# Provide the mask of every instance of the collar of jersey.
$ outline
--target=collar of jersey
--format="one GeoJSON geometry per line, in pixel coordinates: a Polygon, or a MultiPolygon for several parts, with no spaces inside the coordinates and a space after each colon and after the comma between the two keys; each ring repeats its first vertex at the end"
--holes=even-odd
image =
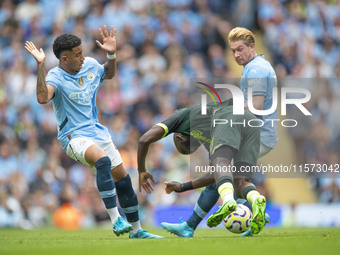
{"type": "Polygon", "coordinates": [[[264,58],[264,55],[262,54],[258,55],[257,55],[252,58],[247,64],[247,65],[254,60],[256,59],[254,58],[260,57],[264,58]]]}
{"type": "Polygon", "coordinates": [[[62,68],[60,67],[62,66],[58,65],[58,69],[62,71],[61,72],[69,76],[76,77],[78,77],[76,76],[80,74],[82,70],[81,69],[78,73],[74,74],[71,74],[67,72],[62,68]]]}

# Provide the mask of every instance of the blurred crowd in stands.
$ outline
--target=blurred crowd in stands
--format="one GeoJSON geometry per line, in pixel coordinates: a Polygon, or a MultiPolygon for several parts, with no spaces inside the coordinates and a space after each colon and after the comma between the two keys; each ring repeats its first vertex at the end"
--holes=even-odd
{"type": "MultiPolygon", "coordinates": [[[[296,128],[288,129],[295,147],[296,161],[298,165],[305,163],[312,164],[323,164],[331,167],[340,162],[340,120],[337,116],[340,108],[340,1],[323,1],[315,0],[311,1],[293,0],[289,1],[269,0],[263,0],[258,3],[257,12],[259,26],[264,33],[266,45],[270,52],[272,61],[279,79],[280,86],[285,86],[305,88],[311,92],[312,98],[306,105],[307,109],[312,113],[312,117],[305,117],[296,108],[288,110],[288,115],[300,122],[296,128]]],[[[313,178],[312,184],[314,185],[319,200],[323,202],[340,202],[340,186],[339,171],[325,174],[314,174],[314,177],[331,177],[329,178],[313,178]]]]}
{"type": "MultiPolygon", "coordinates": [[[[98,27],[113,25],[117,30],[117,50],[118,71],[115,79],[104,82],[97,96],[100,123],[107,126],[122,156],[125,167],[131,176],[141,207],[141,220],[147,224],[152,224],[151,218],[153,206],[172,204],[195,204],[199,191],[165,195],[163,184],[165,180],[185,181],[191,179],[188,169],[188,157],[177,154],[170,136],[151,146],[147,160],[147,165],[157,181],[154,192],[150,195],[138,192],[137,153],[137,144],[139,137],[156,123],[170,116],[175,109],[190,106],[189,91],[190,78],[231,78],[235,76],[227,63],[225,37],[233,26],[242,26],[252,30],[262,30],[272,63],[276,70],[281,86],[290,86],[287,78],[300,78],[304,86],[312,91],[313,99],[308,106],[314,117],[289,133],[296,148],[297,162],[339,163],[340,120],[337,116],[337,111],[340,107],[340,1],[332,1],[226,0],[19,0],[2,0],[0,8],[0,227],[18,226],[25,228],[40,227],[50,223],[53,212],[63,204],[70,202],[84,213],[84,226],[90,227],[108,219],[107,213],[96,189],[94,175],[90,169],[73,161],[66,156],[57,140],[57,127],[51,103],[44,105],[37,104],[35,92],[36,82],[36,61],[24,50],[24,41],[32,41],[46,52],[46,71],[58,64],[51,47],[55,37],[62,33],[73,33],[81,38],[85,54],[103,63],[107,55],[94,42],[99,39],[98,27]]],[[[340,178],[321,179],[314,181],[321,202],[340,202],[340,178]]],[[[297,114],[292,110],[290,114],[297,114]]]]}

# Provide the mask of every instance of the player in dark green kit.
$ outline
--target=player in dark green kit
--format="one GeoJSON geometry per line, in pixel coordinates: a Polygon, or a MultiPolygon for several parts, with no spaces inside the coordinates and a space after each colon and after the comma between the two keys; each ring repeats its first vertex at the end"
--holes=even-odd
{"type": "MultiPolygon", "coordinates": [[[[260,143],[260,129],[256,127],[251,127],[247,125],[248,121],[257,118],[251,113],[246,110],[244,115],[232,115],[232,101],[226,101],[222,107],[215,107],[211,103],[207,108],[207,115],[201,115],[201,105],[194,106],[176,111],[174,114],[164,121],[157,124],[142,136],[139,141],[138,153],[139,186],[140,192],[142,187],[149,194],[153,189],[149,179],[155,182],[150,172],[145,169],[145,160],[149,145],[173,132],[174,134],[174,142],[179,152],[185,154],[193,153],[202,143],[209,152],[211,166],[215,166],[226,167],[230,166],[231,160],[234,159],[234,165],[238,171],[243,166],[255,166],[257,161],[260,143]]],[[[223,204],[217,212],[208,219],[207,224],[211,227],[217,226],[227,215],[236,210],[237,205],[234,199],[234,186],[237,197],[246,198],[252,202],[248,195],[249,192],[256,191],[255,186],[250,183],[250,179],[239,171],[233,173],[230,171],[216,172],[208,173],[202,178],[186,183],[181,186],[182,191],[205,186],[215,182],[217,186],[220,196],[223,200],[223,204]]],[[[265,208],[256,208],[256,213],[264,214],[265,208]]]]}

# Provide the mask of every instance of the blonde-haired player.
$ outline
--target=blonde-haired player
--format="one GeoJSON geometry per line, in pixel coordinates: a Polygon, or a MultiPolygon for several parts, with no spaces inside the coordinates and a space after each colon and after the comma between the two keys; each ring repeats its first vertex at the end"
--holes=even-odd
{"type": "MultiPolygon", "coordinates": [[[[277,86],[277,80],[275,72],[270,63],[265,59],[263,55],[258,55],[255,50],[255,35],[249,30],[242,27],[236,27],[229,32],[228,39],[229,45],[235,60],[238,64],[244,66],[240,87],[242,89],[245,99],[245,108],[252,110],[267,110],[271,108],[273,101],[272,93],[274,88],[277,86]],[[252,97],[248,99],[248,89],[252,90],[252,97]],[[248,100],[252,102],[248,105],[248,100]]],[[[272,119],[277,119],[277,112],[276,110],[271,114],[257,116],[265,123],[261,128],[260,138],[261,142],[259,156],[260,158],[270,152],[275,147],[277,140],[277,122],[266,121],[272,119]]],[[[251,231],[246,232],[244,235],[258,234],[261,231],[265,223],[265,214],[266,200],[256,189],[244,194],[244,196],[253,207],[253,216],[251,226],[251,231]]],[[[218,192],[221,194],[221,187],[218,192]]]]}

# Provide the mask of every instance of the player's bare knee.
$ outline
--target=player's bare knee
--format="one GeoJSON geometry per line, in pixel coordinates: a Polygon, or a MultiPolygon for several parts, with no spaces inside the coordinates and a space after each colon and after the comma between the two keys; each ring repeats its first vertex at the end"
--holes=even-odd
{"type": "Polygon", "coordinates": [[[108,156],[100,147],[94,144],[87,149],[84,156],[85,156],[85,159],[90,165],[95,166],[96,163],[101,159],[108,156]]]}
{"type": "Polygon", "coordinates": [[[111,174],[115,182],[117,182],[127,176],[127,173],[124,167],[123,168],[123,164],[121,164],[111,169],[111,174]]]}

